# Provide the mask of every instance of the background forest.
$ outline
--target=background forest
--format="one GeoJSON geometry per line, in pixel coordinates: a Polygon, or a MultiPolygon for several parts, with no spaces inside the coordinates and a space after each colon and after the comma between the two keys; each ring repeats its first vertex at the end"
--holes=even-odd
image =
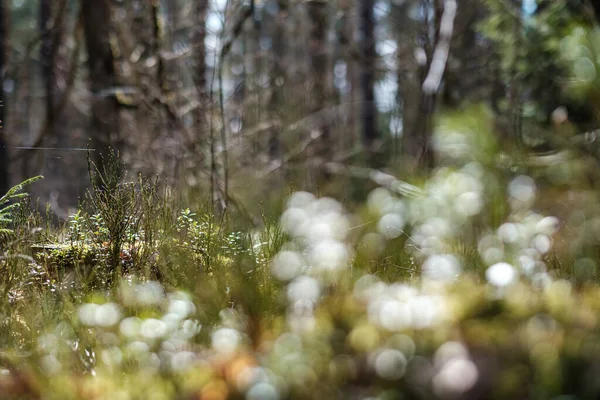
{"type": "Polygon", "coordinates": [[[486,114],[496,137],[509,147],[552,147],[558,124],[572,124],[579,135],[596,128],[593,95],[584,88],[575,92],[569,83],[587,73],[590,67],[572,63],[565,40],[575,26],[592,27],[598,22],[595,1],[475,0],[445,2],[441,0],[347,1],[125,1],[15,0],[2,2],[0,44],[3,96],[2,120],[4,125],[0,159],[0,192],[30,176],[41,174],[47,178],[32,189],[41,204],[49,203],[54,214],[64,220],[88,188],[86,150],[90,147],[97,163],[109,147],[119,152],[131,173],[158,174],[173,186],[205,197],[223,205],[233,199],[242,207],[253,208],[266,192],[283,194],[288,187],[325,190],[346,187],[346,196],[364,195],[365,181],[344,185],[361,173],[348,167],[383,167],[407,177],[435,166],[431,136],[439,117],[481,106],[465,115],[486,114]]]}
{"type": "Polygon", "coordinates": [[[0,146],[0,399],[261,399],[594,399],[600,397],[600,157],[600,2],[593,0],[0,0],[0,87],[2,91],[0,146]]]}

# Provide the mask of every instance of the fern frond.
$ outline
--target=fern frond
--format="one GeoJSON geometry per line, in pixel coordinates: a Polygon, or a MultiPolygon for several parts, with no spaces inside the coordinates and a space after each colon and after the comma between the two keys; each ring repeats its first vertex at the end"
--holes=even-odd
{"type": "Polygon", "coordinates": [[[0,217],[8,213],[19,206],[19,203],[12,203],[7,206],[0,209],[0,217]]]}
{"type": "Polygon", "coordinates": [[[7,193],[0,198],[0,205],[5,203],[13,199],[20,198],[28,195],[24,193],[20,193],[25,187],[25,186],[29,185],[43,178],[43,176],[37,176],[28,179],[16,185],[9,189],[7,193]]]}
{"type": "Polygon", "coordinates": [[[12,201],[18,200],[22,199],[28,195],[27,193],[22,193],[23,189],[28,185],[33,183],[43,178],[43,176],[37,176],[28,179],[10,188],[7,193],[0,197],[0,236],[12,233],[11,229],[5,227],[12,222],[11,215],[14,210],[20,206],[20,202],[11,203],[5,206],[4,205],[12,201]]]}

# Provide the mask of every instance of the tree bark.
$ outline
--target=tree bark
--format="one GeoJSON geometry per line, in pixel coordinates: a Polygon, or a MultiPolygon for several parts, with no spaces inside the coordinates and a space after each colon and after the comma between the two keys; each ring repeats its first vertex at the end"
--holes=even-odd
{"type": "Polygon", "coordinates": [[[376,52],[374,13],[373,9],[374,5],[374,0],[360,0],[359,19],[360,17],[360,29],[362,36],[361,50],[362,50],[361,80],[362,98],[362,138],[366,151],[368,164],[372,166],[377,167],[378,158],[376,153],[378,153],[377,144],[379,137],[376,120],[377,116],[374,88],[375,78],[376,52]]]}
{"type": "Polygon", "coordinates": [[[356,117],[357,111],[356,105],[360,95],[359,91],[360,87],[359,70],[354,45],[355,19],[356,11],[353,0],[341,0],[340,4],[341,18],[339,32],[339,43],[342,56],[346,65],[346,74],[345,81],[347,94],[341,97],[346,104],[346,122],[349,134],[347,138],[345,138],[346,146],[344,150],[351,151],[356,144],[359,133],[357,127],[361,121],[356,117]]]}
{"type": "Polygon", "coordinates": [[[113,94],[103,94],[104,90],[115,86],[117,82],[116,78],[113,53],[110,40],[112,34],[111,23],[111,12],[108,0],[81,0],[85,40],[88,55],[87,62],[89,73],[89,83],[92,94],[91,119],[91,143],[95,151],[95,161],[102,172],[104,160],[108,155],[112,145],[116,143],[119,133],[119,108],[117,100],[113,94]]]}
{"type": "Polygon", "coordinates": [[[417,38],[417,46],[415,50],[416,66],[416,73],[418,86],[413,87],[413,97],[417,100],[413,109],[413,99],[404,99],[404,124],[402,142],[402,148],[403,162],[406,168],[413,172],[418,168],[430,169],[434,163],[433,152],[429,147],[433,130],[432,119],[438,90],[431,92],[423,90],[423,85],[431,68],[432,59],[439,37],[440,22],[442,13],[441,0],[421,0],[421,13],[426,16],[420,28],[420,32],[417,38]],[[428,18],[429,10],[433,7],[434,13],[433,19],[428,18]],[[435,33],[432,38],[430,33],[433,27],[435,33]]]}
{"type": "MultiPolygon", "coordinates": [[[[277,0],[278,8],[274,24],[272,48],[271,79],[272,84],[270,90],[269,108],[272,115],[272,119],[281,122],[280,108],[283,100],[283,95],[282,91],[286,81],[284,59],[285,61],[285,41],[287,40],[286,23],[285,23],[288,12],[288,0],[277,0]]],[[[279,122],[269,131],[268,146],[269,160],[274,161],[281,160],[281,147],[279,135],[281,127],[279,122]]]]}
{"type": "Polygon", "coordinates": [[[54,54],[52,36],[51,15],[52,13],[51,0],[41,0],[39,12],[39,29],[41,36],[40,56],[42,77],[44,84],[45,91],[46,125],[45,129],[50,131],[53,129],[54,91],[54,62],[53,58],[54,54]]]}
{"type": "Polygon", "coordinates": [[[6,136],[4,128],[6,126],[5,115],[4,93],[3,89],[4,85],[4,78],[6,70],[6,42],[8,29],[6,24],[8,7],[6,7],[5,0],[0,0],[0,100],[2,100],[2,104],[0,104],[0,126],[2,127],[0,131],[0,197],[7,192],[9,188],[9,175],[8,170],[9,166],[8,153],[6,146],[6,136]]]}
{"type": "Polygon", "coordinates": [[[511,61],[510,73],[509,96],[509,110],[511,122],[511,128],[512,138],[517,144],[521,144],[522,135],[521,131],[522,123],[522,114],[521,95],[519,65],[521,58],[521,47],[523,43],[523,21],[522,0],[513,0],[513,10],[515,14],[513,29],[514,51],[513,58],[511,61]]]}
{"type": "Polygon", "coordinates": [[[309,53],[311,73],[312,92],[311,96],[312,100],[311,112],[318,114],[318,130],[320,134],[320,144],[318,154],[322,162],[332,161],[330,159],[333,153],[333,144],[331,138],[330,127],[323,112],[327,105],[330,95],[330,66],[327,36],[328,26],[328,2],[321,0],[312,0],[307,2],[309,19],[310,20],[309,53]]]}
{"type": "Polygon", "coordinates": [[[53,1],[51,0],[41,0],[39,12],[39,28],[41,39],[40,54],[41,68],[41,72],[45,93],[45,121],[40,138],[43,140],[48,136],[54,139],[58,115],[56,115],[58,111],[56,103],[58,99],[57,86],[56,65],[58,52],[62,43],[64,32],[64,22],[67,12],[68,0],[53,1]]]}
{"type": "Polygon", "coordinates": [[[205,43],[206,35],[206,22],[208,7],[208,0],[197,0],[196,7],[196,28],[195,45],[196,61],[195,82],[199,105],[196,111],[196,123],[199,134],[205,129],[206,121],[206,107],[208,100],[207,75],[206,64],[206,47],[205,43]]]}

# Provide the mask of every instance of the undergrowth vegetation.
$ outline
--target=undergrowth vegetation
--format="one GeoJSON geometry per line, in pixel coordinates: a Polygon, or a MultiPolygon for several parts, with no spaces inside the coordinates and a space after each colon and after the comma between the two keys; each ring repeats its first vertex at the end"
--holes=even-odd
{"type": "Polygon", "coordinates": [[[434,144],[440,166],[426,178],[407,182],[373,169],[368,177],[377,184],[360,205],[343,205],[335,199],[298,191],[289,195],[279,220],[264,218],[258,227],[234,230],[235,214],[213,215],[210,208],[193,210],[183,205],[157,180],[128,177],[116,156],[112,156],[101,170],[90,162],[91,189],[76,213],[62,226],[51,226],[46,216],[31,212],[23,193],[25,181],[0,199],[0,391],[2,398],[113,399],[301,399],[560,398],[596,398],[600,393],[596,377],[600,362],[600,291],[598,280],[600,221],[596,183],[585,176],[596,168],[574,147],[550,156],[533,156],[525,151],[502,152],[491,129],[489,113],[477,108],[466,118],[450,116],[440,120],[434,144]]]}
{"type": "Polygon", "coordinates": [[[23,0],[0,3],[1,24],[15,25],[0,31],[0,52],[13,62],[0,66],[0,87],[7,100],[8,134],[0,134],[0,160],[25,174],[38,164],[56,176],[46,180],[52,207],[37,203],[26,194],[43,177],[32,177],[0,195],[0,399],[222,400],[347,399],[353,400],[498,399],[572,400],[600,398],[600,76],[600,29],[588,27],[600,21],[600,1],[300,1],[39,1],[40,8],[23,0]],[[88,157],[89,189],[75,211],[64,212],[56,197],[78,192],[80,144],[90,136],[95,158],[88,157]],[[133,169],[165,173],[161,177],[132,176],[116,153],[103,154],[111,142],[120,146],[133,169]],[[315,191],[287,190],[300,181],[315,191]],[[39,10],[37,23],[28,17],[39,10]]]}
{"type": "Polygon", "coordinates": [[[571,171],[575,156],[546,166],[524,154],[498,152],[492,134],[479,131],[489,116],[480,109],[458,128],[452,116],[440,121],[435,147],[442,165],[425,180],[409,183],[377,170],[369,177],[378,184],[361,205],[344,207],[335,199],[298,191],[290,195],[279,221],[264,219],[261,226],[237,231],[231,228],[233,215],[218,216],[178,205],[173,195],[156,180],[128,178],[114,154],[102,171],[90,163],[92,187],[78,211],[61,227],[50,226],[39,214],[31,213],[22,193],[26,181],[0,199],[2,232],[0,263],[0,389],[3,398],[122,399],[173,398],[188,399],[381,398],[556,398],[561,394],[593,399],[598,396],[600,290],[597,284],[599,221],[597,191],[571,171]],[[555,168],[570,176],[557,189],[555,168]]]}

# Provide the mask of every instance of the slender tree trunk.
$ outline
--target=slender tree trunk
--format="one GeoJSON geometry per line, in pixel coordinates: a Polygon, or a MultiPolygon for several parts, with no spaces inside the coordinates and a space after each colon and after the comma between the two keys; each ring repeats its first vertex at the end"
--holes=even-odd
{"type": "MultiPolygon", "coordinates": [[[[58,99],[57,84],[56,67],[58,52],[63,40],[64,32],[64,22],[68,6],[68,0],[53,1],[51,0],[41,0],[39,12],[39,29],[41,37],[40,55],[41,67],[41,73],[45,94],[45,121],[40,136],[40,140],[44,140],[48,137],[55,141],[55,130],[59,111],[56,104],[58,99]]],[[[34,145],[41,145],[41,142],[34,145]]]]}
{"type": "Polygon", "coordinates": [[[151,54],[157,58],[158,62],[156,78],[158,85],[160,85],[160,90],[163,95],[167,88],[165,62],[163,57],[161,54],[161,49],[164,39],[165,34],[162,28],[160,4],[160,0],[153,0],[150,5],[151,15],[152,40],[151,45],[151,54]]]}
{"type": "MultiPolygon", "coordinates": [[[[418,85],[415,89],[414,97],[417,101],[414,115],[404,114],[405,122],[402,143],[402,152],[405,166],[412,171],[418,168],[430,169],[434,164],[433,152],[429,147],[433,130],[432,119],[436,101],[437,91],[429,92],[423,90],[423,84],[431,67],[432,57],[438,40],[441,16],[441,2],[437,0],[421,0],[422,14],[428,16],[430,8],[434,9],[434,20],[426,17],[421,27],[421,31],[418,40],[416,69],[418,85]],[[430,32],[434,29],[434,34],[432,39],[430,32]]],[[[410,99],[405,99],[405,111],[411,108],[410,99]]]]}
{"type": "Polygon", "coordinates": [[[196,61],[195,82],[198,98],[199,105],[196,111],[196,122],[199,138],[202,132],[206,129],[206,108],[208,101],[208,88],[206,64],[206,47],[205,43],[206,35],[206,22],[208,7],[208,0],[197,0],[196,7],[196,30],[195,43],[196,61]]]}
{"type": "MultiPolygon", "coordinates": [[[[57,97],[56,74],[55,68],[57,55],[62,41],[64,30],[64,20],[67,13],[68,0],[53,1],[49,0],[40,0],[38,19],[38,31],[41,38],[39,59],[41,66],[39,71],[44,89],[44,100],[45,116],[40,131],[31,146],[38,147],[48,144],[48,138],[52,138],[52,146],[56,146],[55,128],[59,111],[56,106],[57,97]]],[[[22,173],[24,178],[30,176],[32,170],[39,170],[47,160],[44,154],[36,152],[26,151],[22,156],[22,173]],[[35,162],[32,168],[32,161],[35,162]]],[[[28,102],[32,101],[28,96],[28,102]]]]}
{"type": "Polygon", "coordinates": [[[510,115],[512,136],[516,143],[520,143],[522,138],[521,131],[522,108],[521,103],[520,77],[519,70],[519,65],[521,58],[521,48],[523,41],[523,19],[522,0],[513,0],[513,10],[515,17],[513,29],[514,51],[510,69],[509,102],[509,111],[510,115]]]}
{"type": "Polygon", "coordinates": [[[39,29],[41,36],[40,56],[42,75],[45,91],[45,98],[46,126],[41,129],[53,130],[54,102],[54,56],[51,21],[52,15],[52,9],[51,0],[41,0],[39,12],[39,29]]]}
{"type": "Polygon", "coordinates": [[[7,12],[8,10],[5,4],[5,0],[0,0],[0,100],[3,102],[0,105],[0,126],[2,127],[0,130],[0,197],[7,192],[9,188],[9,176],[8,171],[9,165],[8,152],[6,146],[6,136],[4,126],[6,126],[5,113],[5,98],[3,89],[4,85],[4,78],[6,70],[6,43],[8,28],[6,23],[7,21],[7,12]]]}
{"type": "Polygon", "coordinates": [[[312,99],[312,112],[317,114],[318,122],[318,130],[321,135],[319,149],[317,153],[322,163],[330,160],[334,152],[329,123],[323,112],[327,105],[330,95],[330,67],[327,34],[328,28],[328,2],[321,0],[312,0],[307,2],[309,19],[310,20],[309,53],[310,60],[312,91],[311,95],[312,99]]]}
{"type": "Polygon", "coordinates": [[[356,143],[358,133],[357,126],[361,120],[356,118],[357,110],[356,104],[360,95],[359,91],[360,87],[359,72],[355,54],[354,41],[354,36],[355,24],[354,19],[355,11],[354,2],[350,0],[341,0],[340,7],[342,14],[339,35],[339,43],[346,66],[346,74],[345,83],[347,86],[347,95],[341,97],[347,103],[346,107],[347,113],[346,123],[350,132],[346,141],[346,150],[352,150],[356,143]]]}
{"type": "Polygon", "coordinates": [[[119,134],[119,107],[116,98],[112,95],[103,94],[102,91],[116,85],[116,78],[113,53],[110,42],[111,32],[111,14],[109,0],[81,0],[85,40],[88,55],[87,62],[89,73],[89,83],[92,94],[92,116],[90,129],[92,142],[92,146],[95,150],[95,160],[99,168],[103,167],[104,160],[108,155],[112,144],[116,142],[119,134]]]}
{"type": "Polygon", "coordinates": [[[163,122],[162,115],[166,115],[166,124],[165,128],[168,133],[178,124],[177,116],[174,112],[175,102],[169,99],[175,96],[171,96],[173,87],[169,83],[166,61],[162,53],[165,40],[165,32],[163,28],[163,18],[161,12],[161,5],[159,0],[153,0],[150,5],[151,21],[152,40],[150,48],[151,55],[157,59],[156,84],[159,89],[157,94],[164,113],[161,113],[161,122],[163,122]]]}
{"type": "MultiPolygon", "coordinates": [[[[255,18],[255,10],[254,7],[251,16],[243,25],[243,37],[240,42],[242,45],[240,55],[243,61],[243,71],[235,85],[237,93],[234,97],[233,109],[242,122],[242,126],[251,126],[260,120],[261,104],[260,100],[261,94],[259,89],[260,73],[261,75],[260,52],[261,26],[255,18]],[[239,111],[234,109],[240,107],[239,111]]],[[[264,161],[268,160],[268,145],[269,140],[258,134],[251,138],[253,151],[250,155],[250,160],[251,164],[255,160],[257,156],[264,161]]]]}
{"type": "Polygon", "coordinates": [[[482,0],[462,0],[456,9],[451,42],[452,62],[449,61],[444,73],[444,86],[442,92],[439,96],[442,107],[456,108],[463,102],[479,102],[486,101],[490,102],[491,98],[490,92],[482,93],[484,88],[490,90],[494,67],[491,55],[481,41],[478,41],[478,21],[483,20],[482,0]],[[482,59],[487,60],[485,67],[476,69],[470,66],[483,64],[482,59]]]}
{"type": "MultiPolygon", "coordinates": [[[[412,3],[408,2],[396,3],[391,4],[390,17],[392,25],[392,29],[397,46],[396,53],[396,71],[397,91],[395,97],[398,109],[398,115],[401,119],[402,126],[397,128],[404,136],[408,132],[411,121],[412,103],[417,102],[412,100],[416,85],[414,75],[416,61],[414,56],[415,54],[414,42],[415,21],[411,18],[409,14],[412,3]]],[[[403,136],[397,134],[400,132],[393,132],[396,133],[393,140],[393,158],[396,162],[403,136]]]]}
{"type": "MultiPolygon", "coordinates": [[[[165,37],[163,41],[170,51],[176,50],[177,46],[179,46],[180,38],[180,11],[179,2],[176,0],[168,0],[166,3],[166,11],[168,18],[163,18],[167,22],[167,26],[163,33],[164,37],[165,37]]],[[[180,74],[182,67],[181,61],[177,58],[165,63],[165,81],[170,90],[172,90],[179,97],[178,90],[184,86],[183,78],[180,74]]]]}
{"type": "Polygon", "coordinates": [[[272,82],[269,103],[269,108],[272,115],[272,119],[279,121],[269,132],[268,154],[271,161],[281,160],[281,147],[279,133],[281,128],[280,124],[281,120],[280,109],[283,98],[282,90],[286,81],[286,76],[284,63],[285,55],[285,41],[288,39],[286,29],[286,20],[288,12],[288,0],[277,0],[278,9],[274,24],[272,48],[271,81],[272,82]]]}
{"type": "Polygon", "coordinates": [[[368,164],[377,166],[378,156],[375,154],[378,153],[377,144],[379,137],[376,120],[377,116],[374,88],[375,78],[376,53],[374,13],[373,9],[374,5],[374,0],[360,0],[359,19],[360,17],[360,29],[362,36],[361,50],[362,50],[361,80],[362,98],[362,138],[366,151],[368,164]]]}

